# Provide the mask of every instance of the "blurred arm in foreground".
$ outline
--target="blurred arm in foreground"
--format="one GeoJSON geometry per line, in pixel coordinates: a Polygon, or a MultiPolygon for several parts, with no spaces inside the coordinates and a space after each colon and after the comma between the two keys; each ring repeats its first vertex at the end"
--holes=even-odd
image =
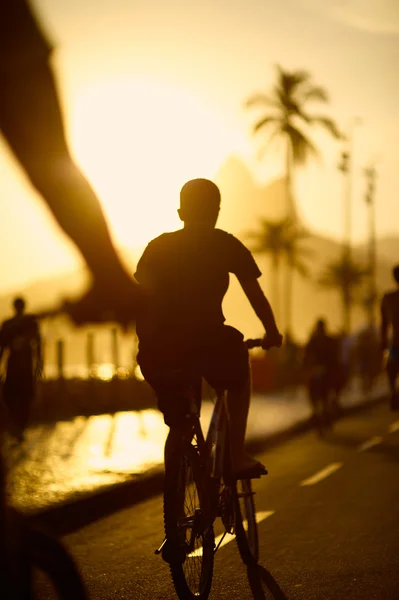
{"type": "Polygon", "coordinates": [[[0,0],[0,127],[5,138],[33,185],[46,203],[60,226],[74,243],[87,265],[92,275],[91,288],[79,301],[65,304],[65,310],[77,324],[114,319],[124,324],[135,319],[139,297],[138,286],[124,269],[115,248],[99,201],[90,185],[72,159],[66,142],[63,121],[53,73],[49,65],[51,48],[41,32],[25,0],[0,0]]]}

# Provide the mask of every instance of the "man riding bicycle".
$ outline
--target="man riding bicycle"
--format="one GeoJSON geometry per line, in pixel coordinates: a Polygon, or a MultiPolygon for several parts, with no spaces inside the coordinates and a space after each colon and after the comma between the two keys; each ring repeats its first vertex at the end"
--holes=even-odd
{"type": "Polygon", "coordinates": [[[199,397],[201,375],[215,389],[227,389],[233,446],[232,451],[235,471],[239,476],[256,477],[265,472],[265,467],[244,452],[245,431],[250,401],[250,377],[248,352],[241,333],[236,329],[224,324],[225,319],[222,310],[222,302],[229,285],[229,273],[235,273],[254,310],[267,331],[267,346],[282,346],[282,337],[277,328],[271,307],[258,282],[261,273],[249,250],[234,236],[215,228],[220,208],[220,191],[214,183],[206,179],[195,179],[186,183],[181,190],[179,216],[185,225],[181,230],[163,234],[149,243],[138,264],[135,275],[145,294],[146,311],[137,318],[137,332],[139,339],[138,362],[145,378],[156,392],[159,407],[164,415],[165,423],[175,430],[181,428],[183,433],[188,406],[187,385],[194,386],[199,397]]]}
{"type": "Polygon", "coordinates": [[[396,382],[399,372],[399,265],[396,265],[393,270],[393,275],[398,288],[394,291],[385,294],[382,299],[381,304],[381,337],[382,349],[389,352],[386,366],[391,394],[391,410],[399,410],[399,401],[398,392],[396,388],[396,382]],[[391,332],[390,340],[388,340],[388,334],[389,328],[391,332]]]}

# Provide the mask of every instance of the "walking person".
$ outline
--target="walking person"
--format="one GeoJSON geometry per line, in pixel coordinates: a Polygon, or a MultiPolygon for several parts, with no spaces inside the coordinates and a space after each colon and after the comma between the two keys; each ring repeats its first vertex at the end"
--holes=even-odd
{"type": "Polygon", "coordinates": [[[8,354],[6,369],[6,374],[3,389],[3,400],[5,405],[9,432],[20,444],[24,438],[24,433],[28,424],[33,400],[35,395],[36,379],[41,374],[42,366],[41,338],[38,323],[34,315],[25,312],[25,300],[18,296],[13,303],[15,313],[13,317],[3,322],[0,332],[0,359],[6,350],[8,354]]]}

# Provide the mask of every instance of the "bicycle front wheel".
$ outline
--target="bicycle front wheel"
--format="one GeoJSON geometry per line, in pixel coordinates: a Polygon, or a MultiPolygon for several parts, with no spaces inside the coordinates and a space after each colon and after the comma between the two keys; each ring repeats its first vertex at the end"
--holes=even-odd
{"type": "Polygon", "coordinates": [[[259,557],[259,546],[254,497],[250,478],[242,480],[237,480],[235,488],[235,528],[237,545],[243,562],[248,566],[252,566],[258,563],[259,557]]]}
{"type": "Polygon", "coordinates": [[[189,600],[194,599],[207,600],[210,591],[213,573],[214,549],[214,538],[213,525],[208,518],[204,500],[205,496],[203,471],[201,467],[199,454],[194,446],[186,443],[172,449],[173,455],[168,457],[165,473],[164,508],[164,521],[169,555],[168,560],[174,585],[180,600],[189,600]]]}
{"type": "MultiPolygon", "coordinates": [[[[26,528],[24,539],[24,546],[25,560],[32,570],[31,576],[32,580],[34,572],[38,570],[40,575],[40,579],[48,580],[57,596],[60,600],[87,600],[88,597],[78,569],[73,559],[64,546],[56,539],[39,529],[33,528],[26,528]]],[[[34,591],[30,598],[37,597],[34,591]]]]}

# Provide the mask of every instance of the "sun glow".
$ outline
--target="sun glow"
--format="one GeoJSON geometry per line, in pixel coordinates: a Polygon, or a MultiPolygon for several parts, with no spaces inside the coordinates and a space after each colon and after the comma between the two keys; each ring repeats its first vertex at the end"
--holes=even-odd
{"type": "Polygon", "coordinates": [[[75,154],[99,194],[117,239],[122,244],[132,246],[144,245],[154,236],[179,226],[179,221],[176,213],[179,190],[186,180],[193,177],[214,177],[220,165],[226,157],[237,145],[237,137],[225,118],[210,107],[203,98],[179,87],[151,81],[119,78],[113,80],[101,81],[81,89],[72,108],[71,131],[75,154]]]}

